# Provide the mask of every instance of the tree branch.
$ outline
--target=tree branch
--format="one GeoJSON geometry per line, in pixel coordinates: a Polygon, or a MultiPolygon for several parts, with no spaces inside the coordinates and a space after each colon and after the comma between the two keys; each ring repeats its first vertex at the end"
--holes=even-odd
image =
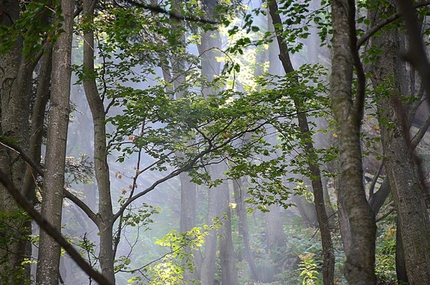
{"type": "Polygon", "coordinates": [[[131,0],[126,0],[124,1],[130,4],[130,5],[148,10],[152,12],[163,14],[165,14],[176,20],[183,21],[198,22],[206,24],[212,24],[216,25],[220,23],[219,22],[201,18],[197,17],[194,17],[184,16],[177,12],[168,11],[164,9],[157,5],[149,5],[138,2],[131,0]]]}
{"type": "Polygon", "coordinates": [[[30,217],[36,221],[38,225],[62,247],[83,271],[100,284],[112,285],[102,274],[97,271],[93,269],[73,246],[46,220],[42,217],[40,213],[36,211],[33,207],[25,198],[15,187],[4,172],[0,170],[0,181],[5,187],[9,193],[14,199],[30,217]]]}
{"type": "Polygon", "coordinates": [[[224,131],[227,127],[222,130],[212,137],[209,141],[210,146],[201,152],[197,154],[194,158],[189,160],[187,164],[180,168],[176,169],[166,176],[160,179],[155,182],[150,186],[143,191],[130,198],[125,202],[114,216],[113,221],[119,218],[129,205],[134,201],[150,192],[156,188],[160,184],[168,180],[177,176],[182,173],[187,171],[193,168],[196,164],[198,160],[202,158],[206,155],[222,148],[229,144],[234,140],[240,137],[246,133],[253,132],[265,125],[269,121],[264,121],[252,128],[239,132],[235,135],[227,139],[222,143],[217,146],[213,146],[212,141],[224,131]]]}
{"type": "MultiPolygon", "coordinates": [[[[42,177],[44,177],[44,172],[40,165],[35,162],[25,151],[23,151],[21,147],[12,142],[6,138],[0,135],[0,144],[18,153],[23,159],[36,173],[42,177]]],[[[74,203],[85,212],[90,219],[96,224],[98,223],[97,216],[84,202],[74,195],[69,191],[63,187],[63,195],[74,203]]]]}
{"type": "MultiPolygon", "coordinates": [[[[374,26],[369,29],[357,42],[357,49],[359,49],[368,39],[385,26],[391,23],[400,18],[401,14],[397,13],[380,22],[374,26]]],[[[414,6],[415,9],[425,6],[430,5],[430,1],[424,1],[426,2],[419,3],[415,5],[414,6]]]]}

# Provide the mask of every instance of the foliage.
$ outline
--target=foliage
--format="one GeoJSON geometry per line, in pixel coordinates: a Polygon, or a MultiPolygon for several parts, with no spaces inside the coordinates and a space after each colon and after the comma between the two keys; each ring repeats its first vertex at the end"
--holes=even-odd
{"type": "Polygon", "coordinates": [[[396,274],[395,256],[396,248],[396,226],[394,220],[391,218],[389,218],[379,223],[378,227],[380,233],[377,238],[376,249],[376,261],[375,268],[376,274],[379,280],[386,282],[396,282],[397,279],[396,274]]]}
{"type": "MultiPolygon", "coordinates": [[[[185,98],[171,101],[171,95],[165,92],[163,86],[157,86],[141,90],[125,87],[117,87],[116,98],[121,98],[124,109],[123,114],[112,117],[107,120],[117,128],[111,136],[111,148],[124,154],[117,159],[124,161],[126,157],[139,150],[143,150],[154,159],[148,170],[165,171],[171,167],[188,170],[193,177],[193,181],[199,184],[206,183],[212,186],[216,185],[221,181],[212,181],[204,166],[226,160],[230,162],[231,167],[229,173],[231,179],[249,175],[253,184],[249,191],[254,194],[252,203],[271,203],[286,201],[291,190],[286,189],[281,179],[287,171],[305,174],[307,159],[320,162],[326,162],[329,156],[320,151],[320,158],[309,158],[300,151],[303,140],[299,140],[301,134],[296,123],[290,123],[297,113],[292,102],[296,97],[307,103],[305,112],[319,116],[325,114],[326,97],[322,95],[326,87],[318,80],[324,70],[320,67],[303,66],[300,70],[284,77],[271,77],[261,78],[258,82],[261,90],[246,94],[230,90],[220,91],[216,95],[202,96],[195,90],[184,90],[185,98]],[[278,132],[280,144],[276,145],[267,139],[272,128],[278,132]],[[302,85],[297,86],[291,82],[294,77],[301,78],[302,85]],[[289,161],[285,161],[285,157],[299,151],[299,155],[289,161]],[[176,156],[176,152],[181,152],[183,156],[176,156]],[[263,193],[258,189],[267,189],[263,193]],[[249,160],[252,155],[255,159],[249,160]]],[[[190,79],[187,84],[192,85],[199,82],[190,79]]]]}
{"type": "Polygon", "coordinates": [[[139,273],[128,280],[128,284],[149,284],[153,285],[170,284],[187,284],[182,280],[185,269],[193,272],[195,268],[192,259],[193,253],[201,247],[204,243],[204,238],[208,235],[210,231],[218,229],[221,225],[220,219],[215,219],[211,225],[204,225],[201,227],[195,227],[189,231],[180,233],[175,230],[170,231],[165,237],[156,241],[156,244],[166,248],[168,251],[160,257],[136,269],[131,269],[129,265],[131,260],[125,257],[122,262],[123,266],[118,271],[133,273],[131,274],[139,273]]]}
{"type": "MultiPolygon", "coordinates": [[[[283,30],[282,38],[286,40],[290,53],[294,54],[299,52],[304,48],[303,41],[311,35],[310,26],[315,24],[317,33],[320,37],[322,43],[328,44],[328,38],[331,34],[331,20],[327,2],[323,0],[319,9],[309,0],[299,2],[288,0],[279,3],[279,13],[283,20],[282,24],[283,30]]],[[[234,54],[238,53],[243,54],[245,48],[252,46],[258,46],[272,42],[276,39],[276,35],[270,31],[265,31],[261,28],[262,24],[258,22],[261,18],[259,15],[266,15],[267,11],[267,7],[271,4],[270,1],[262,1],[265,5],[260,8],[255,8],[250,11],[245,11],[242,22],[242,26],[236,25],[232,25],[227,33],[231,37],[244,30],[247,35],[240,37],[233,41],[232,46],[226,50],[234,54]],[[253,38],[252,34],[258,33],[263,30],[264,31],[259,38],[253,38]]],[[[275,26],[275,30],[281,27],[275,26]]]]}
{"type": "Polygon", "coordinates": [[[87,259],[88,263],[92,266],[96,266],[98,262],[98,258],[96,254],[96,244],[90,240],[87,236],[87,234],[85,234],[82,238],[78,240],[77,246],[82,249],[81,254],[87,259]]]}
{"type": "Polygon", "coordinates": [[[0,39],[1,37],[0,53],[5,54],[15,45],[18,40],[23,40],[22,50],[27,60],[34,60],[37,58],[37,54],[41,52],[46,42],[54,42],[62,30],[61,29],[60,19],[52,20],[54,14],[61,16],[60,5],[51,5],[51,1],[44,0],[42,1],[33,1],[21,3],[21,11],[18,19],[12,19],[11,17],[16,16],[7,15],[13,24],[9,26],[4,25],[0,25],[0,39]]]}
{"type": "MultiPolygon", "coordinates": [[[[8,260],[13,257],[12,254],[16,249],[16,244],[29,240],[29,229],[26,227],[29,226],[27,214],[21,210],[12,212],[6,212],[0,211],[0,265],[1,263],[4,269],[8,263],[8,260]]],[[[26,274],[25,269],[31,262],[31,258],[25,258],[21,265],[23,266],[16,266],[12,268],[5,268],[8,270],[0,273],[0,284],[10,284],[16,282],[21,282],[24,284],[31,284],[31,281],[26,274]]]]}
{"type": "Polygon", "coordinates": [[[304,255],[300,253],[299,257],[301,261],[299,266],[300,272],[301,270],[300,276],[302,279],[302,285],[321,284],[323,284],[321,282],[317,282],[318,275],[318,271],[316,270],[317,266],[315,263],[314,258],[313,260],[314,255],[313,253],[309,253],[304,255]]]}

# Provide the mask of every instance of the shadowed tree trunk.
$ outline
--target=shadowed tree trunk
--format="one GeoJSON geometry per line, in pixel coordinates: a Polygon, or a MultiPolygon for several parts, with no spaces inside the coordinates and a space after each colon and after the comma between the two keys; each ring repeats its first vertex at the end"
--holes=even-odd
{"type": "MultiPolygon", "coordinates": [[[[410,141],[408,123],[405,108],[398,94],[402,94],[401,81],[404,77],[404,63],[400,62],[398,55],[400,51],[400,36],[396,29],[383,31],[381,36],[374,37],[371,42],[383,51],[375,60],[372,66],[372,81],[376,90],[378,116],[380,123],[381,135],[384,154],[384,163],[391,191],[397,210],[399,233],[398,238],[399,249],[403,249],[403,255],[407,273],[410,284],[430,284],[430,228],[429,219],[425,202],[423,190],[419,175],[419,165],[415,165],[413,150],[410,141]]],[[[400,263],[398,269],[401,279],[405,279],[405,275],[400,272],[403,265],[399,254],[396,260],[400,263]]],[[[391,9],[393,14],[396,12],[393,6],[384,9],[391,9]]],[[[379,11],[375,11],[373,18],[377,18],[379,11]]]]}
{"type": "MultiPolygon", "coordinates": [[[[1,123],[0,132],[3,139],[7,139],[19,145],[22,149],[27,151],[29,147],[29,116],[32,81],[32,74],[38,61],[37,55],[32,52],[28,53],[24,57],[23,46],[24,48],[23,38],[18,38],[8,52],[0,55],[0,77],[1,123]]],[[[25,258],[29,256],[27,236],[31,233],[31,221],[23,214],[5,188],[1,184],[0,189],[0,210],[2,214],[0,218],[0,235],[3,240],[0,250],[0,284],[24,284],[25,280],[29,278],[29,267],[24,271],[21,265],[25,258]]],[[[24,161],[18,158],[18,154],[2,146],[0,150],[0,169],[6,173],[13,183],[15,187],[30,199],[34,198],[34,193],[26,193],[23,183],[27,167],[24,161]]],[[[1,1],[0,6],[1,11],[0,26],[9,27],[20,17],[20,1],[1,1]]],[[[32,46],[33,42],[30,39],[27,44],[32,46]]],[[[0,46],[4,39],[0,38],[0,46]]]]}
{"type": "Polygon", "coordinates": [[[405,262],[404,250],[401,233],[401,226],[400,228],[399,223],[397,220],[396,227],[397,225],[396,238],[396,268],[397,280],[400,284],[409,282],[408,278],[407,273],[405,262]]]}
{"type": "MultiPolygon", "coordinates": [[[[70,98],[71,70],[71,52],[74,4],[73,0],[61,1],[62,19],[62,32],[53,46],[52,58],[53,66],[51,78],[51,87],[50,106],[46,158],[46,168],[43,191],[42,206],[42,216],[59,231],[61,230],[62,207],[65,166],[67,136],[70,108],[69,104],[70,98]]],[[[54,285],[58,285],[59,275],[60,245],[51,238],[45,231],[40,231],[39,251],[36,281],[39,284],[54,285]]]]}

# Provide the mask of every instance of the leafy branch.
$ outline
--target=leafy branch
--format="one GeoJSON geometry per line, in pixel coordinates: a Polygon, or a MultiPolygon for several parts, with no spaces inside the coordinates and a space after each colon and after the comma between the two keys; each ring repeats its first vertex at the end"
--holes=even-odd
{"type": "Polygon", "coordinates": [[[217,25],[220,23],[219,22],[192,16],[184,16],[177,12],[173,11],[168,11],[161,7],[157,5],[149,5],[138,2],[131,0],[126,0],[124,1],[130,4],[130,5],[148,10],[152,12],[163,14],[167,15],[174,19],[181,21],[200,22],[198,23],[211,24],[217,25]]]}

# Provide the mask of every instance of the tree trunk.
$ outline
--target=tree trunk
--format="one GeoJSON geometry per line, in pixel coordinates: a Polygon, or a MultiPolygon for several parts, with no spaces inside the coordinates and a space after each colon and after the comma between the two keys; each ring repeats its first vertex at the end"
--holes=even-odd
{"type": "MultiPolygon", "coordinates": [[[[184,98],[184,92],[182,86],[186,80],[185,75],[186,66],[185,57],[185,47],[186,41],[184,31],[183,31],[185,23],[174,20],[171,25],[173,31],[180,39],[179,41],[180,45],[170,59],[170,66],[162,66],[163,73],[165,81],[171,84],[167,87],[168,91],[172,93],[172,100],[184,98]]],[[[191,180],[191,178],[187,172],[182,172],[179,176],[181,184],[181,197],[180,232],[184,232],[189,231],[195,227],[196,223],[196,205],[197,185],[189,180],[191,180]]],[[[185,250],[187,254],[193,255],[192,257],[194,268],[192,273],[188,266],[189,259],[187,258],[183,260],[183,266],[185,267],[184,280],[190,282],[192,284],[190,280],[197,280],[199,275],[198,273],[200,264],[198,261],[198,255],[195,255],[188,246],[185,250]]],[[[176,11],[180,11],[179,1],[173,1],[173,7],[176,11]]],[[[184,157],[183,153],[177,152],[175,156],[184,157]]],[[[187,143],[192,144],[192,142],[187,143]]]]}
{"type": "MultiPolygon", "coordinates": [[[[266,242],[267,246],[266,249],[269,253],[270,259],[273,263],[274,269],[279,273],[283,270],[282,265],[287,249],[287,241],[282,222],[280,214],[280,208],[277,204],[273,204],[268,207],[269,212],[264,213],[264,216],[266,227],[265,226],[266,242]]],[[[259,278],[267,279],[263,281],[273,281],[273,279],[267,280],[268,275],[261,272],[259,278]]]]}
{"type": "Polygon", "coordinates": [[[351,0],[331,0],[333,31],[331,89],[330,93],[334,115],[338,126],[339,152],[340,156],[339,199],[339,205],[345,213],[349,228],[348,233],[350,248],[346,250],[345,275],[350,285],[364,285],[377,284],[374,270],[375,262],[375,239],[376,229],[374,216],[366,198],[363,182],[362,157],[360,143],[360,125],[363,112],[365,83],[356,48],[355,19],[355,2],[351,0]],[[357,92],[354,102],[352,98],[352,79],[354,65],[356,67],[358,78],[357,92]]]}
{"type": "MultiPolygon", "coordinates": [[[[309,171],[311,175],[311,181],[313,192],[315,207],[318,223],[320,229],[323,252],[323,281],[325,285],[329,285],[334,284],[334,266],[335,262],[328,217],[325,206],[324,195],[324,191],[322,183],[320,170],[318,164],[318,157],[315,151],[309,127],[307,116],[303,109],[306,102],[303,102],[299,99],[295,98],[294,101],[295,108],[298,114],[298,121],[301,134],[301,142],[303,145],[304,151],[307,155],[307,163],[309,171]]],[[[270,15],[272,19],[276,34],[280,53],[279,57],[286,74],[294,72],[287,45],[282,36],[283,32],[281,19],[278,12],[278,6],[276,1],[272,1],[269,6],[270,15]]],[[[296,80],[297,84],[300,84],[298,80],[296,80]]]]}
{"type": "MultiPolygon", "coordinates": [[[[383,50],[372,66],[372,80],[378,96],[377,106],[384,156],[384,163],[392,195],[396,206],[401,237],[399,241],[402,245],[407,273],[410,284],[430,284],[430,235],[430,225],[422,187],[418,174],[420,170],[414,161],[413,149],[410,142],[408,124],[405,114],[404,107],[398,94],[402,91],[400,79],[404,78],[403,73],[404,68],[399,60],[398,55],[400,48],[400,36],[396,30],[387,30],[382,32],[382,36],[373,38],[372,43],[383,50]],[[388,78],[393,78],[395,82],[389,82],[388,78]]],[[[397,10],[393,7],[393,14],[397,10]]]]}
{"type": "MultiPolygon", "coordinates": [[[[100,242],[99,260],[102,273],[112,284],[115,284],[114,267],[113,234],[113,217],[110,184],[109,167],[107,161],[107,153],[105,119],[105,112],[103,102],[99,95],[93,73],[94,75],[94,34],[92,30],[87,30],[84,35],[84,70],[89,73],[83,80],[86,97],[91,110],[94,126],[94,162],[96,179],[99,193],[99,204],[97,225],[99,230],[100,242]]],[[[96,1],[84,0],[83,4],[84,10],[84,19],[91,23],[93,20],[93,14],[96,1]]]]}
{"type": "MultiPolygon", "coordinates": [[[[205,238],[204,249],[205,247],[204,255],[201,266],[200,271],[200,279],[202,285],[214,285],[215,268],[217,241],[217,235],[216,230],[211,230],[205,238]]],[[[213,189],[209,189],[208,212],[207,217],[207,224],[213,224],[213,219],[220,216],[220,211],[219,196],[216,188],[211,188],[213,189]]]]}
{"type": "MultiPolygon", "coordinates": [[[[220,71],[220,64],[216,59],[216,57],[220,53],[213,48],[219,48],[221,44],[220,35],[218,31],[209,31],[203,33],[201,37],[201,44],[198,45],[198,49],[201,59],[201,74],[207,78],[208,82],[212,82],[215,76],[219,75],[220,71]]],[[[205,251],[200,270],[201,285],[210,285],[214,284],[215,268],[217,241],[216,231],[213,230],[206,236],[204,245],[205,251]]],[[[208,211],[207,222],[208,224],[212,224],[214,218],[219,217],[221,213],[220,208],[220,189],[217,187],[209,189],[208,211]]],[[[210,17],[214,16],[216,1],[205,1],[204,5],[207,13],[210,17]]],[[[213,92],[212,88],[205,86],[202,89],[203,96],[207,96],[213,92]]],[[[211,176],[215,177],[217,173],[216,165],[209,168],[211,176]]]]}
{"type": "MultiPolygon", "coordinates": [[[[41,157],[41,152],[43,137],[46,106],[49,100],[50,94],[50,88],[52,65],[52,44],[47,44],[45,51],[40,64],[41,66],[37,78],[38,83],[37,85],[36,96],[31,115],[31,126],[29,150],[29,155],[35,163],[40,163],[41,157]]],[[[27,197],[29,197],[32,202],[36,200],[34,191],[35,187],[35,174],[27,168],[24,184],[24,190],[27,197]]]]}
{"type": "Polygon", "coordinates": [[[396,242],[396,256],[395,254],[396,262],[396,268],[397,280],[399,284],[409,283],[405,262],[405,256],[402,239],[401,232],[401,228],[397,220],[396,242]]]}
{"type": "MultiPolygon", "coordinates": [[[[195,226],[196,214],[196,184],[192,183],[187,173],[180,173],[181,189],[181,204],[180,227],[180,232],[185,232],[191,230],[195,226]]],[[[184,280],[198,279],[197,269],[198,265],[193,258],[194,262],[194,272],[191,272],[187,269],[185,273],[184,280]]],[[[186,252],[190,254],[195,254],[187,247],[186,252]]]]}
{"type": "MultiPolygon", "coordinates": [[[[24,150],[28,150],[29,126],[29,109],[31,94],[31,83],[32,73],[38,60],[27,60],[23,55],[23,43],[22,38],[18,38],[9,51],[4,54],[0,54],[0,77],[1,123],[0,132],[3,138],[8,139],[19,145],[24,150]]],[[[29,270],[23,271],[22,262],[28,253],[26,237],[31,231],[31,220],[22,214],[22,210],[18,207],[3,185],[0,185],[0,211],[2,215],[0,219],[1,230],[0,235],[1,242],[0,255],[0,284],[24,284],[29,277],[29,270]]],[[[14,184],[15,188],[20,190],[22,194],[26,194],[23,185],[23,179],[27,167],[25,163],[19,159],[18,154],[1,146],[0,151],[0,169],[7,174],[14,184]]],[[[2,12],[0,19],[0,25],[9,27],[20,17],[20,1],[4,1],[0,5],[2,12]]],[[[0,39],[0,46],[4,40],[0,39]]],[[[32,57],[33,53],[27,56],[32,57]]]]}
{"type": "Polygon", "coordinates": [[[222,279],[222,284],[229,284],[234,285],[238,284],[238,279],[235,259],[233,243],[232,239],[231,220],[231,216],[230,203],[229,199],[230,193],[228,182],[224,181],[218,188],[217,191],[220,191],[220,199],[221,215],[223,215],[221,219],[223,223],[219,231],[219,245],[220,259],[222,279]]]}
{"type": "MultiPolygon", "coordinates": [[[[304,222],[306,222],[309,226],[314,227],[316,227],[318,222],[317,213],[315,208],[315,204],[310,201],[304,196],[298,195],[294,195],[291,199],[294,203],[298,210],[304,222]]],[[[309,192],[309,189],[305,191],[309,192]]]]}
{"type": "MultiPolygon", "coordinates": [[[[62,28],[63,32],[54,44],[52,58],[54,68],[52,69],[51,82],[51,90],[52,94],[50,99],[51,105],[49,117],[46,158],[46,168],[43,191],[42,206],[42,216],[59,231],[61,231],[61,223],[63,194],[67,136],[70,108],[69,104],[70,98],[71,70],[71,52],[73,21],[74,1],[69,0],[61,2],[62,18],[62,28]]],[[[60,246],[46,232],[40,231],[39,252],[36,283],[49,285],[47,284],[57,285],[59,276],[60,246]]]]}
{"type": "Polygon", "coordinates": [[[254,281],[260,281],[257,270],[255,262],[254,255],[250,246],[250,241],[246,210],[245,199],[246,191],[242,188],[245,187],[244,178],[241,178],[233,182],[234,192],[234,196],[236,205],[236,209],[237,215],[239,219],[239,233],[243,238],[245,254],[246,260],[248,264],[251,273],[251,277],[252,277],[254,281]]]}

